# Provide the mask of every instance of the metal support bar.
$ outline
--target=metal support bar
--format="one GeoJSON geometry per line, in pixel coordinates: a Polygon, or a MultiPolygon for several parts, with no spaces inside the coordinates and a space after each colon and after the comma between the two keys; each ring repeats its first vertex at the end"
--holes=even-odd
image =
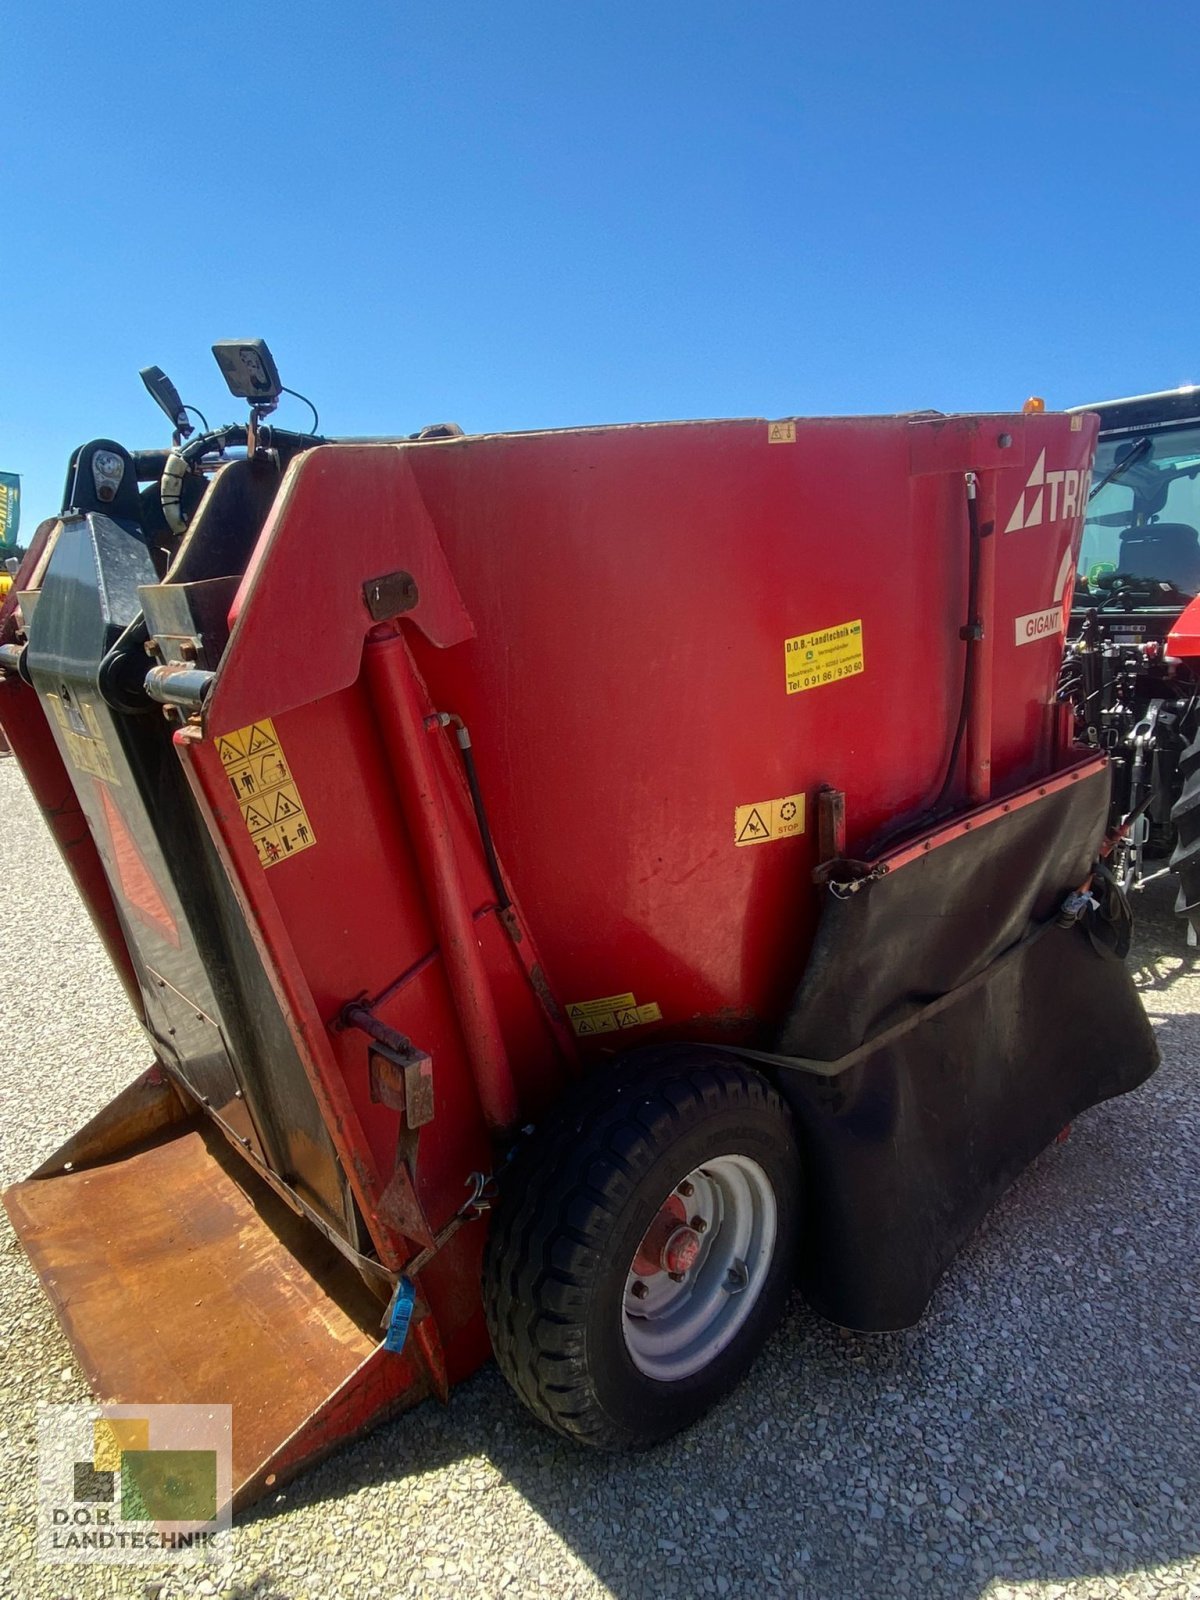
{"type": "Polygon", "coordinates": [[[214,682],[216,672],[178,665],[166,665],[152,668],[145,677],[145,689],[148,696],[160,704],[192,710],[201,710],[214,682]]]}
{"type": "Polygon", "coordinates": [[[846,853],[846,832],[845,793],[826,785],[818,791],[817,799],[818,821],[818,860],[822,864],[842,859],[846,853]]]}
{"type": "Polygon", "coordinates": [[[509,1131],[516,1125],[518,1114],[516,1090],[459,865],[425,723],[427,712],[406,641],[397,634],[369,637],[363,654],[373,710],[400,794],[432,910],[483,1115],[492,1130],[509,1131]]]}

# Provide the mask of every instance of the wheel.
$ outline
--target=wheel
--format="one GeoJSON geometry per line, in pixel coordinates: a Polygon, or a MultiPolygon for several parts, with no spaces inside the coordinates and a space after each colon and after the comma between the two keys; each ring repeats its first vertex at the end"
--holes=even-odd
{"type": "Polygon", "coordinates": [[[588,1082],[562,1103],[519,1152],[502,1184],[484,1263],[484,1299],[495,1355],[505,1376],[536,1416],[571,1439],[610,1449],[645,1449],[696,1420],[742,1378],[785,1305],[798,1247],[801,1208],[799,1155],[789,1110],[765,1078],[736,1062],[700,1055],[634,1058],[614,1069],[598,1068],[588,1082]]]}

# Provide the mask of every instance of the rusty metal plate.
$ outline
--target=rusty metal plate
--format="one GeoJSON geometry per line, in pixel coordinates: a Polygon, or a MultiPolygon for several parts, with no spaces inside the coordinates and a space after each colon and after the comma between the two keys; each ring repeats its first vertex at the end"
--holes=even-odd
{"type": "Polygon", "coordinates": [[[123,1403],[227,1403],[233,1407],[234,1485],[237,1504],[265,1487],[273,1457],[286,1458],[288,1474],[399,1405],[427,1393],[425,1374],[404,1356],[378,1361],[382,1306],[328,1241],[257,1181],[216,1131],[195,1124],[102,1165],[22,1182],[5,1193],[5,1205],[95,1392],[123,1403]]]}

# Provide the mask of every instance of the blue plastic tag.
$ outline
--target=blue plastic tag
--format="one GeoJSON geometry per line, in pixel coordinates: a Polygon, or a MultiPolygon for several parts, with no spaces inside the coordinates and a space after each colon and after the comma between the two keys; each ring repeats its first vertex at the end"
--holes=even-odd
{"type": "Polygon", "coordinates": [[[401,1277],[396,1290],[387,1331],[384,1341],[384,1348],[393,1353],[401,1353],[405,1346],[415,1301],[415,1289],[413,1283],[406,1277],[401,1277]]]}

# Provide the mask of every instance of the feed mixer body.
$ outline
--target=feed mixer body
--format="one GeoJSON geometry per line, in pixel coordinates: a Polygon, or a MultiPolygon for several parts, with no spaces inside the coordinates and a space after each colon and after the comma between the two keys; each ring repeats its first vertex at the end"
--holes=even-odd
{"type": "MultiPolygon", "coordinates": [[[[1103,831],[1107,777],[1097,755],[1073,747],[1054,693],[1095,434],[1091,418],[1026,415],[684,423],[404,442],[295,443],[203,465],[202,494],[181,537],[165,538],[152,505],[161,463],[101,440],[78,454],[63,516],[43,525],[0,622],[0,718],[146,1027],[157,1066],[9,1196],[10,1211],[97,1388],[116,1399],[230,1399],[242,1501],[399,1404],[446,1389],[487,1357],[479,1219],[518,1137],[584,1088],[696,1049],[757,1075],[792,1108],[811,1221],[798,1255],[814,1304],[868,1328],[912,1321],[965,1228],[1068,1114],[1144,1076],[1153,1058],[1121,978],[1107,1017],[1085,972],[1094,1070],[1063,1069],[1044,1095],[978,1052],[980,1076],[914,1080],[889,1026],[983,981],[1090,871],[1103,831]],[[219,1283],[203,1360],[178,1314],[219,1283]],[[124,461],[125,487],[98,500],[88,467],[100,447],[124,461]],[[923,1238],[909,1272],[875,1259],[896,1225],[923,1238]],[[1104,1034],[1136,1044],[1118,1071],[1104,1034]],[[1029,893],[1012,898],[1013,861],[1024,862],[1029,893]],[[888,911],[889,875],[909,896],[888,911]]],[[[1044,1003],[1074,1027],[1071,994],[1044,1003]]],[[[1026,1026],[1055,1032],[1034,1004],[1026,1026]]]]}

